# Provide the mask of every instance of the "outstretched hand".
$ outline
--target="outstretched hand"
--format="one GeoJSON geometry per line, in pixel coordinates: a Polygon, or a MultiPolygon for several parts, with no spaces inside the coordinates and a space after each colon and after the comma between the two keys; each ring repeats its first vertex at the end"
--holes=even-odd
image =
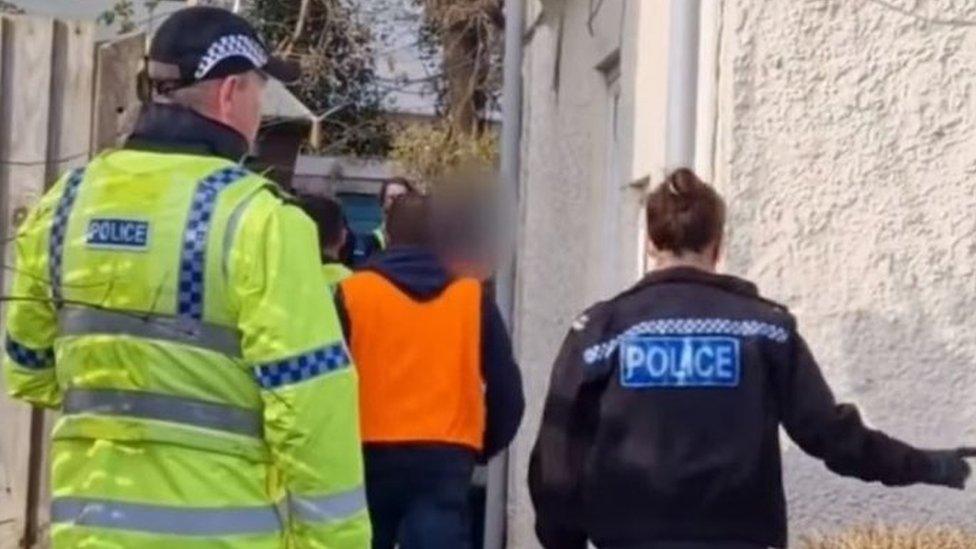
{"type": "Polygon", "coordinates": [[[958,456],[965,459],[971,459],[976,458],[976,447],[963,447],[956,450],[958,456]]]}
{"type": "Polygon", "coordinates": [[[941,485],[960,490],[964,489],[972,471],[971,467],[966,460],[976,458],[976,447],[962,447],[957,449],[947,450],[937,450],[927,452],[930,461],[931,471],[931,477],[930,482],[937,485],[941,485]]]}

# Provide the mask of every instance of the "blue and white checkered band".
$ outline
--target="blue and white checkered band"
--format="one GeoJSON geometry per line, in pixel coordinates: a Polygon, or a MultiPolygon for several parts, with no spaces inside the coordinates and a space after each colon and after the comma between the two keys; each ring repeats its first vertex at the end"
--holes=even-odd
{"type": "Polygon", "coordinates": [[[55,210],[48,247],[49,263],[49,274],[52,298],[56,306],[60,306],[63,298],[62,291],[62,273],[64,246],[65,239],[71,212],[77,196],[80,185],[84,178],[84,169],[77,169],[69,175],[62,194],[55,210]]]}
{"type": "Polygon", "coordinates": [[[736,320],[717,318],[669,318],[644,321],[634,325],[610,340],[591,346],[584,351],[583,359],[588,366],[608,358],[617,350],[623,340],[637,336],[657,335],[661,336],[680,335],[707,335],[741,337],[761,337],[779,343],[786,343],[789,339],[789,332],[783,327],[756,320],[736,320]]]}
{"type": "Polygon", "coordinates": [[[53,348],[40,349],[38,350],[32,349],[14,340],[8,332],[6,337],[5,346],[5,350],[8,356],[19,366],[31,369],[42,369],[50,367],[54,365],[55,355],[53,348]]]}
{"type": "Polygon", "coordinates": [[[194,75],[198,80],[204,77],[219,63],[231,57],[243,57],[247,59],[257,68],[263,67],[268,61],[268,55],[263,46],[254,39],[246,35],[229,35],[221,38],[213,43],[199,62],[194,75]]]}
{"type": "Polygon", "coordinates": [[[325,374],[345,368],[350,365],[350,359],[344,346],[341,342],[297,356],[270,363],[258,365],[254,369],[255,377],[263,389],[271,389],[304,381],[325,374]]]}
{"type": "Polygon", "coordinates": [[[198,321],[203,319],[204,299],[204,286],[206,263],[206,253],[212,215],[217,198],[222,190],[236,181],[247,175],[247,171],[239,166],[233,166],[218,170],[198,183],[191,205],[184,234],[180,263],[177,298],[177,315],[183,318],[198,321]]]}

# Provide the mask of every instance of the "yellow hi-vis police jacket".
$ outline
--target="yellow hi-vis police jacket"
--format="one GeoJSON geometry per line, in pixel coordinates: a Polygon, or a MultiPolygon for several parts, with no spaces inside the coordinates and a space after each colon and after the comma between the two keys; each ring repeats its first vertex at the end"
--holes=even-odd
{"type": "Polygon", "coordinates": [[[366,548],[371,531],[364,496],[356,379],[318,259],[315,226],[300,210],[280,200],[268,181],[218,157],[122,150],[100,156],[84,169],[69,173],[47,194],[19,230],[3,363],[8,391],[16,398],[63,411],[54,431],[52,535],[54,547],[197,548],[366,548]]]}

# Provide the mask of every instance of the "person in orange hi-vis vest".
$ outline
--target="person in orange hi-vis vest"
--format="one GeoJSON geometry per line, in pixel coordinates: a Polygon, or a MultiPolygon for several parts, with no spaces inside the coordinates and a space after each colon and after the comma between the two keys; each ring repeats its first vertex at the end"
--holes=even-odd
{"type": "Polygon", "coordinates": [[[411,193],[395,200],[386,221],[391,246],[372,260],[365,268],[342,282],[335,298],[360,378],[361,416],[367,483],[367,497],[374,529],[373,548],[389,549],[470,548],[467,494],[474,465],[507,448],[518,428],[525,407],[521,378],[500,313],[477,279],[452,275],[433,249],[429,198],[411,193]]]}

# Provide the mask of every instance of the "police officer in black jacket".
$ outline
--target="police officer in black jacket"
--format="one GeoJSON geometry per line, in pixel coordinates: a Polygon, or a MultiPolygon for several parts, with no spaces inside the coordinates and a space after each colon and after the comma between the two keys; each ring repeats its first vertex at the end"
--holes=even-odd
{"type": "Polygon", "coordinates": [[[863,425],[855,406],[837,403],[787,308],[762,298],[753,283],[714,272],[723,233],[726,206],[716,192],[687,169],[675,172],[651,194],[647,208],[648,227],[658,268],[628,291],[594,306],[575,321],[555,363],[541,427],[530,465],[529,484],[537,515],[536,534],[547,549],[584,549],[588,540],[605,549],[749,549],[786,546],[787,527],[778,430],[780,424],[804,451],[823,460],[833,472],[893,486],[926,483],[962,489],[971,471],[964,458],[975,455],[972,449],[922,451],[863,425]]]}

